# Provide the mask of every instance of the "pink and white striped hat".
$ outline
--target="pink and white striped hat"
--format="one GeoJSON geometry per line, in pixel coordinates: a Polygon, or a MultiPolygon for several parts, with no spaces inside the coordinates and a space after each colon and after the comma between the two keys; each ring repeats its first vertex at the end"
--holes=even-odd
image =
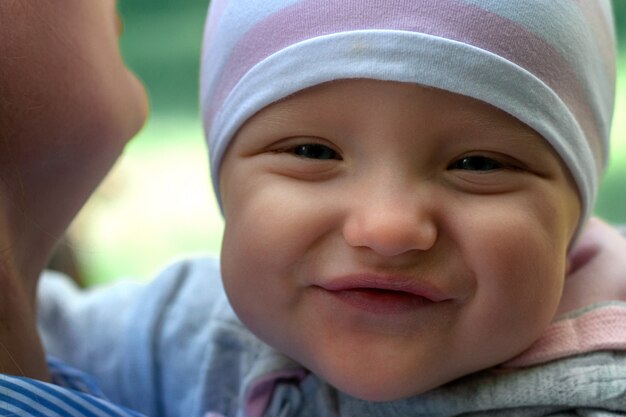
{"type": "Polygon", "coordinates": [[[246,120],[269,104],[305,88],[336,79],[364,78],[414,83],[438,88],[479,99],[506,111],[539,132],[555,149],[571,172],[581,196],[584,223],[593,208],[599,182],[608,158],[610,127],[614,104],[615,76],[615,34],[610,0],[212,0],[206,27],[201,72],[201,108],[211,159],[212,179],[219,200],[219,170],[222,157],[234,135],[246,120]]]}

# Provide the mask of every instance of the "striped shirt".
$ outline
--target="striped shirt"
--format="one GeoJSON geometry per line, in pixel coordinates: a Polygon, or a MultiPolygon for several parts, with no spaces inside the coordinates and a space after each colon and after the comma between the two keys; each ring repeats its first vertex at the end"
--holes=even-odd
{"type": "Polygon", "coordinates": [[[24,377],[0,375],[0,416],[91,417],[108,417],[112,416],[127,417],[142,417],[140,414],[108,402],[93,378],[82,372],[68,366],[53,358],[49,358],[48,363],[53,383],[48,383],[24,377]]]}

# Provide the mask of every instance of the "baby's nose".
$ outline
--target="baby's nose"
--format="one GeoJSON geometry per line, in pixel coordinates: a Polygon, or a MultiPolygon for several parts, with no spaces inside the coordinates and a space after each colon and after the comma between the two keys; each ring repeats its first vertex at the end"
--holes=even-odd
{"type": "Polygon", "coordinates": [[[427,204],[422,204],[404,198],[400,199],[392,198],[385,201],[379,200],[375,202],[367,201],[357,204],[346,220],[343,229],[344,240],[351,246],[368,248],[382,256],[391,257],[400,255],[414,250],[425,251],[433,247],[437,239],[438,232],[435,220],[427,204]]]}

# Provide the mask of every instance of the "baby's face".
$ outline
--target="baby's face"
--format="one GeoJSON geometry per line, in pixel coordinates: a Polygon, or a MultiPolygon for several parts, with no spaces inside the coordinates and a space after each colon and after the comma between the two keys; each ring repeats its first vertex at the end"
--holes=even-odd
{"type": "Polygon", "coordinates": [[[222,257],[223,275],[228,296],[242,321],[263,340],[298,361],[343,392],[371,401],[392,400],[415,395],[467,374],[501,363],[531,345],[552,319],[562,291],[567,247],[579,219],[579,200],[568,175],[550,147],[538,134],[512,117],[482,102],[447,92],[406,84],[366,80],[337,81],[313,88],[265,108],[243,126],[223,160],[221,187],[226,223],[222,257]]]}

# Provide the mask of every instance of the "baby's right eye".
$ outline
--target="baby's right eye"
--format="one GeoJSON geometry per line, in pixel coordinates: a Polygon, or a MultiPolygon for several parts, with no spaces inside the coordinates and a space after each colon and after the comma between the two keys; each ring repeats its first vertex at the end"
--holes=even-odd
{"type": "Polygon", "coordinates": [[[322,160],[342,160],[341,156],[335,151],[329,147],[324,145],[311,143],[312,144],[304,144],[298,145],[292,148],[291,151],[296,156],[309,159],[322,160]]]}
{"type": "Polygon", "coordinates": [[[485,172],[498,170],[504,168],[504,164],[494,159],[480,155],[476,155],[474,156],[467,156],[460,159],[451,164],[448,168],[451,169],[467,170],[472,171],[480,171],[485,172]]]}

